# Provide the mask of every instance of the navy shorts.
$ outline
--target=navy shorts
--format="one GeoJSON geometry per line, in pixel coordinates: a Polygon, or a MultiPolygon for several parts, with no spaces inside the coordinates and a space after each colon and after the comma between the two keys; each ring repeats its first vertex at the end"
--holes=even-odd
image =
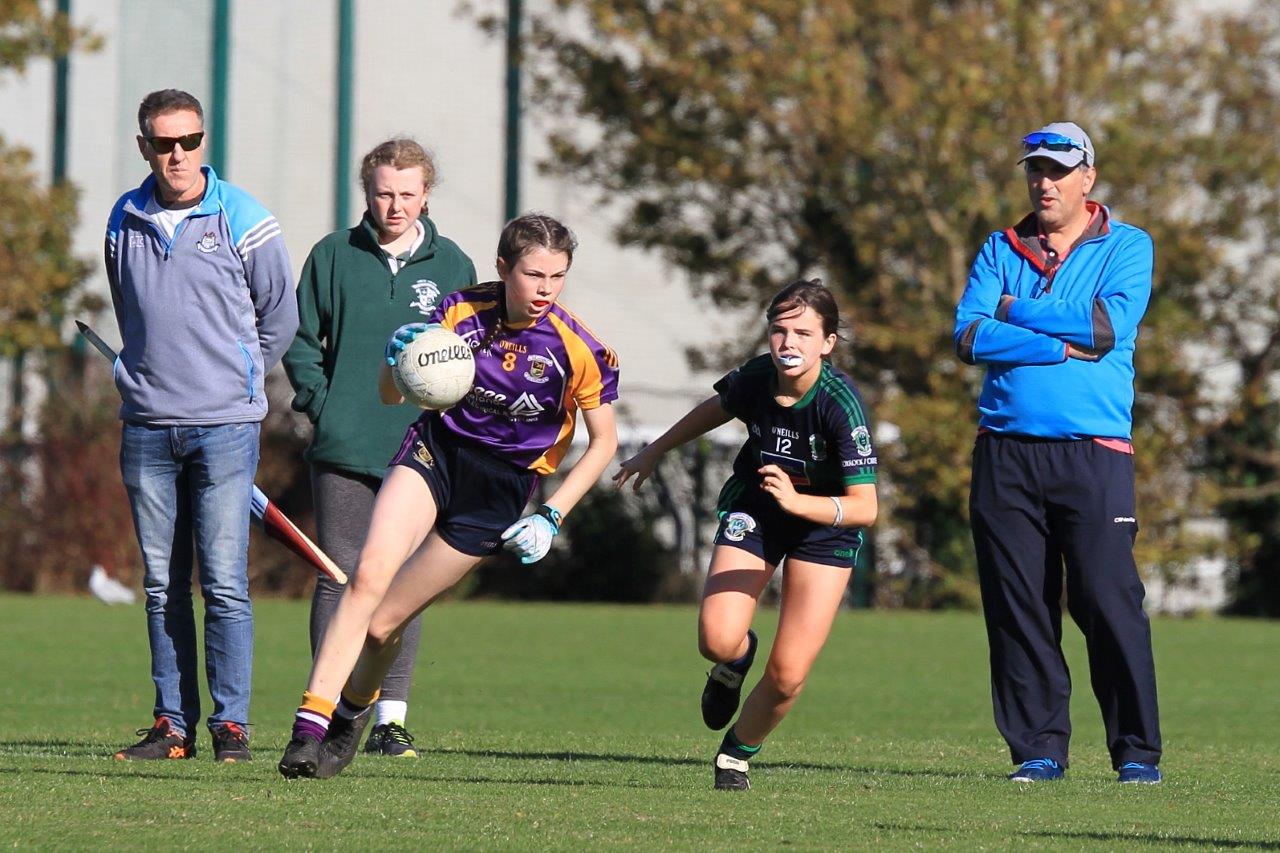
{"type": "Polygon", "coordinates": [[[860,528],[837,528],[808,521],[781,510],[774,499],[754,484],[731,477],[722,489],[716,505],[721,520],[713,544],[743,549],[775,566],[785,557],[807,562],[848,569],[853,567],[864,538],[860,528]]]}
{"type": "Polygon", "coordinates": [[[410,468],[422,476],[432,493],[438,512],[434,529],[447,544],[466,555],[485,556],[498,552],[502,545],[500,537],[507,527],[519,520],[539,479],[536,473],[503,460],[482,447],[466,442],[443,426],[437,413],[426,413],[409,427],[399,450],[390,463],[410,468]]]}

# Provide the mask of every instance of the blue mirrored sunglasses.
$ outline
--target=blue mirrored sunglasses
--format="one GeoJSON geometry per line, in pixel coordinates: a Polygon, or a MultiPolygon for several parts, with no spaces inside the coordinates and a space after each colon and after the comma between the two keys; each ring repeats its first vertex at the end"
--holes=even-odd
{"type": "Polygon", "coordinates": [[[1083,143],[1065,135],[1051,132],[1035,132],[1023,137],[1022,142],[1026,150],[1030,151],[1039,148],[1045,148],[1051,150],[1074,150],[1087,151],[1083,143]]]}

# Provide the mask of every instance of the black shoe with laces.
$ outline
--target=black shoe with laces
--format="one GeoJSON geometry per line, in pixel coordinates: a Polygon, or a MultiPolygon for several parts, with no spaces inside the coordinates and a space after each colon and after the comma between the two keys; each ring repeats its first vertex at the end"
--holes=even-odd
{"type": "Polygon", "coordinates": [[[742,663],[734,665],[726,664],[718,664],[712,668],[708,675],[701,699],[701,706],[704,723],[712,730],[721,730],[731,721],[739,706],[743,681],[753,662],[757,647],[757,637],[754,631],[748,630],[749,647],[742,663]]]}
{"type": "Polygon", "coordinates": [[[748,777],[748,762],[720,752],[716,757],[714,764],[714,787],[718,790],[749,790],[751,786],[748,777]]]}
{"type": "Polygon", "coordinates": [[[414,737],[400,723],[394,721],[374,726],[363,748],[366,753],[396,757],[417,758],[417,753],[413,747],[414,737]]]}
{"type": "Polygon", "coordinates": [[[354,719],[349,719],[339,714],[335,714],[331,721],[324,741],[320,744],[319,757],[315,778],[330,778],[341,772],[353,759],[358,749],[360,738],[372,714],[370,709],[366,709],[354,719]]]}
{"type": "Polygon", "coordinates": [[[116,752],[113,757],[118,761],[141,760],[172,760],[193,758],[196,753],[194,738],[188,738],[173,729],[168,718],[159,717],[150,729],[139,729],[136,734],[142,736],[142,740],[132,746],[116,752]]]}
{"type": "Polygon", "coordinates": [[[279,771],[285,778],[316,778],[319,761],[320,741],[313,738],[299,737],[293,737],[287,746],[278,766],[279,771]]]}
{"type": "Polygon", "coordinates": [[[215,762],[224,763],[233,763],[251,761],[252,756],[248,746],[248,732],[241,726],[234,723],[223,723],[211,728],[215,762]]]}

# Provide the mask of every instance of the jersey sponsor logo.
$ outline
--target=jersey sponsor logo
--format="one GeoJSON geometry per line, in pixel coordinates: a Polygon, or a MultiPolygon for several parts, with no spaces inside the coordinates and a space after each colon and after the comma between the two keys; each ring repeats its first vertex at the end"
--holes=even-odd
{"type": "Polygon", "coordinates": [[[550,378],[546,375],[547,367],[552,363],[551,359],[540,355],[533,354],[526,356],[529,363],[529,369],[524,373],[524,378],[532,382],[540,384],[547,382],[550,378]]]}
{"type": "Polygon", "coordinates": [[[507,397],[504,393],[496,392],[476,384],[467,395],[465,401],[468,406],[478,411],[488,414],[505,414],[507,397]]]}
{"type": "Polygon", "coordinates": [[[472,391],[468,393],[468,397],[472,397],[482,401],[497,403],[502,403],[506,401],[506,395],[502,393],[493,391],[485,388],[479,385],[474,385],[472,391]]]}
{"type": "Polygon", "coordinates": [[[1121,524],[1122,523],[1136,523],[1137,519],[1134,517],[1123,516],[1119,517],[1114,517],[1113,523],[1121,524]]]}
{"type": "Polygon", "coordinates": [[[215,252],[221,247],[215,232],[210,231],[203,234],[201,238],[196,244],[196,248],[201,252],[207,254],[211,254],[215,252]]]}
{"type": "Polygon", "coordinates": [[[131,249],[140,249],[145,248],[145,237],[141,234],[132,233],[129,234],[128,247],[131,249]]]}
{"type": "Polygon", "coordinates": [[[792,439],[800,439],[801,435],[798,432],[781,427],[776,426],[772,428],[772,434],[792,439]]]}
{"type": "Polygon", "coordinates": [[[863,457],[867,457],[871,455],[872,451],[871,437],[868,429],[865,425],[860,425],[853,429],[851,434],[855,447],[857,453],[863,457]]]}
{"type": "Polygon", "coordinates": [[[736,542],[742,541],[748,533],[754,531],[757,525],[753,517],[743,512],[733,512],[728,515],[724,522],[723,534],[725,539],[736,542]]]}
{"type": "Polygon", "coordinates": [[[816,434],[812,434],[809,439],[811,457],[815,461],[824,461],[827,455],[826,443],[822,436],[816,434]]]}
{"type": "Polygon", "coordinates": [[[750,426],[751,433],[758,437],[762,437],[762,432],[760,426],[753,422],[750,426]]]}
{"type": "Polygon", "coordinates": [[[544,411],[544,407],[537,402],[530,392],[524,392],[512,402],[508,410],[510,414],[514,416],[529,415],[535,415],[544,411]]]}
{"type": "Polygon", "coordinates": [[[810,485],[811,483],[808,473],[807,464],[804,460],[796,459],[780,454],[767,451],[760,451],[761,465],[776,465],[784,471],[794,485],[810,485]]]}
{"type": "Polygon", "coordinates": [[[415,299],[409,303],[409,307],[418,309],[421,314],[427,316],[431,314],[440,295],[440,288],[434,281],[423,279],[414,282],[411,286],[415,294],[415,299]]]}
{"type": "Polygon", "coordinates": [[[877,457],[869,457],[861,459],[846,459],[840,461],[843,468],[855,468],[868,467],[877,465],[877,457]]]}

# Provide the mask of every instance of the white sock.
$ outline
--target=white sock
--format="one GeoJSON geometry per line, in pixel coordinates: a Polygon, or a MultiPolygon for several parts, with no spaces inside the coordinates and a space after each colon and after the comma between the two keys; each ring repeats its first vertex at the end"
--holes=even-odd
{"type": "Polygon", "coordinates": [[[404,727],[407,715],[407,701],[391,700],[380,700],[375,704],[376,718],[375,725],[384,725],[388,723],[395,722],[404,727]]]}

